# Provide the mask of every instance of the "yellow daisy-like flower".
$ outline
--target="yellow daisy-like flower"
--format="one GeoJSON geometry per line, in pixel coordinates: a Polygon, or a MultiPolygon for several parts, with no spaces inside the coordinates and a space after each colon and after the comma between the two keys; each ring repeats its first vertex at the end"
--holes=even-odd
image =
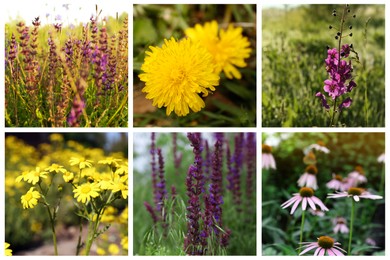
{"type": "Polygon", "coordinates": [[[118,255],[120,251],[119,247],[117,245],[112,243],[112,244],[109,245],[108,250],[111,255],[118,255]]]}
{"type": "Polygon", "coordinates": [[[115,176],[113,180],[113,181],[110,182],[110,185],[108,189],[112,190],[113,193],[120,191],[123,198],[126,199],[128,195],[128,190],[127,179],[123,177],[115,176]]]}
{"type": "Polygon", "coordinates": [[[63,166],[53,163],[55,164],[53,164],[45,169],[46,171],[58,173],[60,172],[65,173],[67,171],[63,166]]]}
{"type": "Polygon", "coordinates": [[[128,162],[124,162],[126,163],[123,165],[118,165],[120,166],[116,169],[115,174],[121,175],[128,174],[128,162]]]}
{"type": "Polygon", "coordinates": [[[72,172],[66,171],[63,173],[63,177],[64,181],[68,183],[73,181],[74,177],[74,174],[72,172]]]}
{"type": "Polygon", "coordinates": [[[99,246],[96,250],[96,253],[101,256],[106,255],[106,253],[104,249],[100,247],[99,246]]]}
{"type": "Polygon", "coordinates": [[[27,177],[29,173],[29,171],[24,171],[23,170],[22,175],[18,176],[15,180],[15,182],[19,183],[20,182],[23,180],[23,181],[27,181],[27,177]]]}
{"type": "Polygon", "coordinates": [[[177,41],[173,37],[169,40],[165,39],[162,48],[150,46],[151,51],[146,52],[147,55],[141,68],[144,73],[139,75],[140,80],[144,82],[146,86],[141,90],[147,93],[146,98],[153,100],[153,106],[162,107],[166,107],[166,114],[170,115],[173,110],[179,116],[184,116],[188,114],[190,109],[195,112],[200,111],[205,105],[204,101],[199,95],[207,96],[210,91],[214,91],[219,82],[219,76],[214,71],[214,66],[211,54],[204,48],[188,39],[177,41]]]}
{"type": "Polygon", "coordinates": [[[83,158],[79,158],[73,157],[69,160],[70,165],[79,165],[79,168],[82,169],[87,168],[91,168],[92,166],[93,161],[89,160],[86,159],[82,157],[83,158]]]}
{"type": "Polygon", "coordinates": [[[40,167],[36,167],[36,169],[32,171],[31,171],[27,174],[25,179],[26,179],[27,182],[32,184],[33,185],[34,185],[39,182],[41,178],[47,178],[47,172],[45,171],[41,171],[40,167]]]}
{"type": "Polygon", "coordinates": [[[208,50],[212,54],[215,65],[215,72],[219,74],[222,70],[228,79],[234,78],[241,79],[241,74],[236,67],[244,67],[247,65],[244,60],[244,59],[249,57],[251,52],[250,43],[247,37],[242,37],[242,27],[235,28],[231,23],[226,30],[221,29],[218,34],[218,25],[216,21],[208,22],[203,25],[197,24],[192,28],[185,29],[185,34],[194,41],[198,42],[208,50]]]}
{"type": "Polygon", "coordinates": [[[24,195],[21,196],[21,202],[23,205],[23,207],[24,209],[29,208],[33,208],[37,205],[38,201],[38,200],[41,196],[39,192],[38,191],[34,191],[34,187],[31,187],[28,192],[24,195]]]}
{"type": "Polygon", "coordinates": [[[49,137],[50,141],[53,142],[63,142],[64,140],[63,135],[61,134],[51,134],[49,137]]]}
{"type": "Polygon", "coordinates": [[[128,250],[128,236],[124,236],[121,240],[121,242],[120,242],[123,249],[128,250]]]}
{"type": "Polygon", "coordinates": [[[12,256],[12,250],[8,247],[10,247],[10,244],[6,242],[5,243],[5,256],[12,256]]]}
{"type": "Polygon", "coordinates": [[[92,197],[93,198],[95,198],[100,195],[99,194],[100,189],[98,187],[95,183],[85,183],[79,186],[75,189],[73,190],[74,194],[75,192],[74,197],[78,199],[76,200],[79,202],[85,203],[90,201],[92,197]]]}
{"type": "Polygon", "coordinates": [[[109,157],[103,160],[98,161],[98,164],[106,164],[111,166],[112,164],[115,168],[116,167],[118,166],[118,162],[123,161],[120,159],[116,159],[112,157],[109,157]]]}

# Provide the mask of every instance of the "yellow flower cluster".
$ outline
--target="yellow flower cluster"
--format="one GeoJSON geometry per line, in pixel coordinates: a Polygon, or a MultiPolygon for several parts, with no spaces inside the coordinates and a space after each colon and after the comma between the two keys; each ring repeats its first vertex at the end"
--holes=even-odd
{"type": "Polygon", "coordinates": [[[165,39],[161,48],[159,47],[150,46],[150,51],[146,51],[146,56],[141,69],[143,73],[139,75],[140,80],[146,83],[142,91],[147,93],[146,98],[153,100],[153,106],[162,107],[166,107],[166,114],[169,115],[174,111],[178,116],[186,116],[190,111],[197,112],[204,108],[205,104],[203,100],[199,95],[206,96],[210,93],[215,90],[215,86],[219,86],[219,74],[223,71],[227,78],[231,79],[234,77],[240,80],[241,74],[236,67],[245,67],[246,64],[244,60],[250,56],[251,49],[250,44],[247,38],[242,36],[242,27],[235,28],[232,24],[228,26],[227,30],[218,30],[218,25],[216,21],[212,21],[203,26],[198,24],[193,28],[186,29],[185,33],[188,37],[177,42],[173,37],[169,40],[165,39]]]}

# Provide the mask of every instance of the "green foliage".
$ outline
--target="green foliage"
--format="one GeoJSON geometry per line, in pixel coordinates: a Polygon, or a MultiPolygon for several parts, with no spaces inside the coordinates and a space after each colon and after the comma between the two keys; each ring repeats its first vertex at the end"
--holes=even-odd
{"type": "MultiPolygon", "coordinates": [[[[262,125],[266,127],[277,127],[328,126],[330,121],[329,116],[324,110],[315,94],[323,89],[324,81],[327,77],[324,61],[326,57],[326,46],[335,47],[333,31],[328,29],[329,23],[336,27],[337,23],[331,13],[333,9],[339,10],[340,5],[302,5],[295,7],[286,5],[284,9],[276,9],[268,8],[263,10],[263,18],[262,95],[262,125]]],[[[344,110],[340,116],[338,126],[371,127],[383,127],[385,118],[384,77],[385,58],[384,53],[384,5],[351,5],[351,9],[357,16],[356,20],[351,21],[354,28],[354,35],[350,40],[359,56],[360,62],[353,62],[355,78],[357,86],[350,94],[353,102],[350,108],[344,110]]]]}

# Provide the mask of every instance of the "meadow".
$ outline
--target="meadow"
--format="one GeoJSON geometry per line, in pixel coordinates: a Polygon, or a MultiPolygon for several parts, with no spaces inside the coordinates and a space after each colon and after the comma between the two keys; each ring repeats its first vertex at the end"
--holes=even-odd
{"type": "Polygon", "coordinates": [[[42,17],[37,17],[32,21],[17,20],[6,23],[5,30],[5,125],[9,127],[126,127],[128,122],[128,18],[126,13],[116,17],[100,17],[101,10],[96,7],[96,14],[91,16],[88,23],[63,26],[63,21],[59,20],[52,24],[42,24],[42,17]]]}
{"type": "Polygon", "coordinates": [[[133,245],[134,255],[256,255],[256,135],[252,133],[208,133],[187,133],[134,133],[134,156],[134,180],[133,203],[134,207],[133,232],[133,245]]]}
{"type": "MultiPolygon", "coordinates": [[[[256,22],[256,6],[247,4],[243,5],[213,5],[207,4],[195,5],[177,4],[175,5],[134,5],[134,18],[133,31],[134,35],[133,50],[133,64],[134,86],[133,98],[134,118],[134,126],[138,127],[149,126],[203,126],[252,127],[256,125],[256,22]],[[146,98],[153,95],[145,92],[145,76],[139,76],[145,74],[146,64],[146,59],[150,54],[152,48],[162,48],[164,41],[173,38],[179,42],[186,38],[188,29],[195,28],[196,24],[202,26],[204,31],[200,30],[192,34],[198,34],[208,46],[215,59],[228,59],[220,65],[225,69],[235,71],[234,76],[222,72],[216,74],[220,79],[215,87],[215,91],[196,92],[199,97],[189,98],[192,100],[201,98],[200,103],[204,103],[202,110],[192,109],[188,114],[182,115],[170,114],[161,101],[157,103],[146,98]],[[209,28],[207,23],[215,22],[219,26],[216,30],[209,28]],[[237,66],[237,71],[231,68],[237,66]]],[[[172,86],[169,81],[176,77],[179,82],[188,82],[179,76],[172,77],[175,66],[180,64],[179,60],[186,56],[186,51],[169,64],[166,57],[163,63],[171,69],[167,71],[160,69],[151,69],[150,75],[157,71],[163,71],[151,85],[162,79],[166,80],[161,86],[172,86]]],[[[197,70],[199,66],[189,67],[184,75],[188,75],[197,70]]],[[[189,64],[205,64],[205,62],[197,62],[193,61],[189,64]]],[[[196,77],[191,78],[205,79],[204,76],[196,77]]],[[[189,84],[184,90],[192,88],[189,84]]],[[[178,100],[182,101],[187,99],[183,97],[178,100]]],[[[175,92],[173,86],[170,93],[175,92]]],[[[182,72],[182,67],[176,69],[182,72]]],[[[166,95],[159,93],[160,97],[166,95]]]]}
{"type": "Polygon", "coordinates": [[[7,134],[5,141],[5,240],[14,255],[128,255],[128,245],[128,193],[127,134],[122,134],[118,141],[107,141],[107,135],[98,133],[90,134],[74,133],[70,134],[25,133],[7,134]]]}
{"type": "MultiPolygon", "coordinates": [[[[344,5],[303,5],[293,6],[285,5],[284,8],[275,8],[263,7],[262,40],[262,127],[325,127],[329,126],[348,127],[384,127],[385,117],[385,18],[383,5],[348,5],[343,31],[341,38],[337,36],[340,30],[340,18],[343,12],[344,5]],[[330,108],[324,108],[316,94],[324,90],[324,82],[328,76],[325,60],[327,56],[327,45],[330,49],[337,48],[340,39],[342,45],[347,44],[352,45],[355,52],[348,57],[344,57],[347,62],[352,61],[351,78],[356,84],[352,91],[345,93],[352,102],[348,104],[349,107],[336,112],[337,123],[332,120],[333,107],[331,98],[326,94],[330,108]]],[[[336,100],[340,105],[341,97],[336,100]]]]}
{"type": "Polygon", "coordinates": [[[385,140],[384,133],[268,133],[262,135],[263,149],[262,194],[262,255],[312,255],[316,251],[304,252],[304,242],[313,242],[319,244],[326,248],[337,246],[345,251],[338,250],[345,255],[385,255],[385,166],[384,162],[385,140]],[[308,203],[299,202],[295,205],[287,205],[291,198],[298,196],[309,199],[315,197],[319,200],[313,199],[315,209],[308,203]],[[271,153],[276,165],[268,164],[264,165],[264,156],[271,153]]]}

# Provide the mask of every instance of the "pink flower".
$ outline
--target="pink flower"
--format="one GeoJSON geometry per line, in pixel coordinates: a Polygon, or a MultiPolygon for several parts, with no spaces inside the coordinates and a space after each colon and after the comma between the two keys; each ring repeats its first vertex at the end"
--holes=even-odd
{"type": "Polygon", "coordinates": [[[362,167],[360,166],[356,166],[354,171],[348,174],[348,181],[350,185],[350,187],[354,187],[358,185],[358,184],[365,183],[367,182],[367,178],[365,177],[365,173],[362,167]]]}
{"type": "Polygon", "coordinates": [[[362,198],[375,200],[378,199],[382,199],[383,197],[378,195],[374,195],[367,191],[361,188],[353,187],[351,188],[349,188],[348,191],[341,192],[334,194],[328,194],[327,198],[333,198],[352,197],[357,202],[359,202],[361,197],[362,198]]]}
{"type": "Polygon", "coordinates": [[[326,153],[326,154],[330,152],[330,151],[325,145],[322,141],[318,141],[317,143],[309,145],[309,146],[304,149],[304,153],[307,154],[309,151],[313,149],[319,151],[326,153]]]}
{"type": "Polygon", "coordinates": [[[317,168],[313,165],[308,165],[310,166],[307,166],[303,175],[299,178],[297,182],[299,187],[307,187],[311,188],[316,189],[318,188],[317,183],[316,175],[318,172],[317,168]]]}
{"type": "Polygon", "coordinates": [[[268,145],[264,144],[262,144],[262,168],[267,170],[273,168],[271,169],[276,169],[276,165],[275,160],[271,152],[272,152],[272,147],[268,145]]]}
{"type": "Polygon", "coordinates": [[[320,207],[322,211],[328,211],[328,209],[323,203],[321,200],[314,196],[314,191],[312,188],[306,187],[302,187],[299,192],[300,193],[296,193],[292,194],[295,195],[287,201],[282,204],[281,206],[283,209],[288,207],[292,205],[291,209],[290,214],[293,214],[297,208],[300,203],[302,202],[302,210],[306,210],[307,206],[307,204],[314,210],[316,210],[316,204],[320,207]]]}
{"type": "Polygon", "coordinates": [[[339,191],[346,191],[348,189],[347,185],[346,180],[342,180],[344,179],[339,175],[332,173],[333,179],[326,184],[326,186],[327,188],[339,191]]]}
{"type": "Polygon", "coordinates": [[[349,229],[346,224],[347,223],[345,218],[341,217],[338,217],[332,220],[334,226],[333,231],[333,232],[337,234],[338,232],[343,233],[348,233],[349,231],[349,229]]]}
{"type": "Polygon", "coordinates": [[[346,251],[339,247],[340,243],[339,242],[335,242],[334,239],[328,236],[323,236],[319,237],[317,242],[303,242],[302,245],[302,250],[304,247],[304,250],[299,254],[302,255],[306,253],[311,250],[316,249],[314,253],[314,256],[323,256],[327,255],[332,256],[344,256],[343,252],[346,253],[346,251]]]}

